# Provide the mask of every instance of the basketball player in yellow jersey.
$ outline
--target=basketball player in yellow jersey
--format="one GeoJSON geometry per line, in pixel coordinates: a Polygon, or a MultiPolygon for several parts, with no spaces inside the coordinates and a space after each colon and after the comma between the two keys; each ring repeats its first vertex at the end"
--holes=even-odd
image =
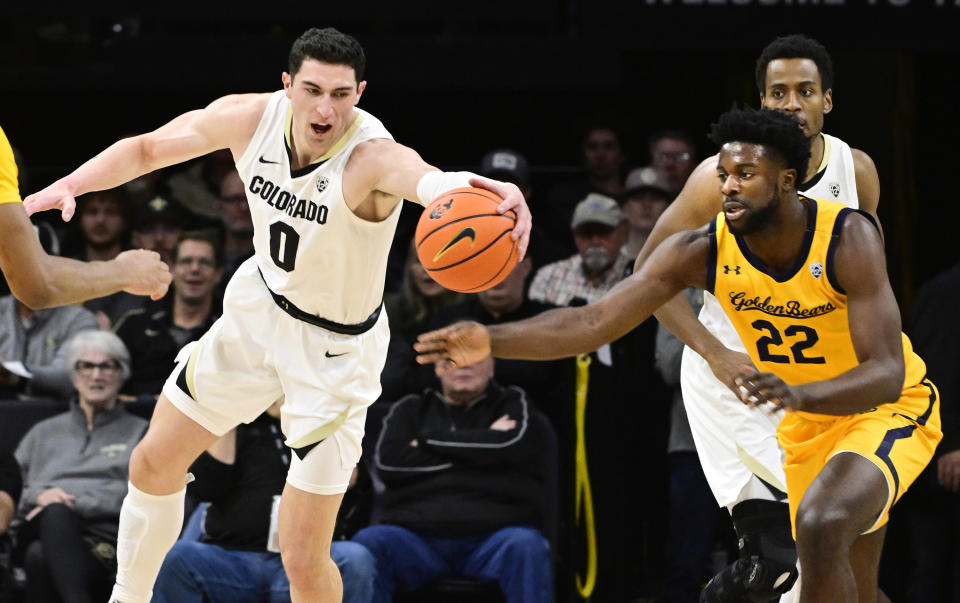
{"type": "Polygon", "coordinates": [[[0,267],[14,296],[28,306],[35,309],[76,303],[124,290],[137,295],[149,295],[157,300],[164,295],[171,280],[170,271],[155,252],[142,250],[125,251],[112,261],[86,263],[59,257],[46,255],[22,205],[17,179],[18,172],[11,147],[4,132],[0,128],[0,267]]]}
{"type": "Polygon", "coordinates": [[[792,119],[774,111],[734,110],[723,115],[713,127],[712,139],[721,146],[716,170],[724,211],[701,230],[680,232],[664,241],[642,268],[592,305],[550,311],[528,320],[487,327],[462,322],[420,337],[418,362],[438,362],[442,368],[470,364],[490,354],[502,358],[551,359],[588,352],[627,333],[688,284],[714,293],[761,373],[748,366],[737,381],[742,401],[764,413],[781,406],[788,411],[777,432],[786,454],[785,471],[802,574],[801,602],[877,602],[877,571],[889,509],[928,463],[941,435],[936,388],[924,378],[925,367],[900,330],[900,314],[886,275],[882,240],[872,217],[830,201],[819,201],[799,196],[795,186],[803,180],[810,144],[792,119]]]}

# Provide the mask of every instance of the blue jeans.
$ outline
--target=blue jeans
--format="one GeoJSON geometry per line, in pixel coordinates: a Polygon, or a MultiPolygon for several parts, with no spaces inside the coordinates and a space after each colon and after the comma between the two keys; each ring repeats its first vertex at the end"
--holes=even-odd
{"type": "MultiPolygon", "coordinates": [[[[278,553],[227,550],[212,544],[183,540],[179,540],[165,558],[155,585],[152,602],[158,603],[290,603],[289,584],[278,553]]],[[[371,553],[357,543],[337,541],[331,544],[331,556],[340,570],[344,587],[343,603],[368,603],[373,595],[375,563],[371,553]]]]}
{"type": "Polygon", "coordinates": [[[376,576],[373,603],[390,603],[394,591],[414,591],[440,578],[458,576],[484,580],[496,580],[504,593],[507,603],[551,603],[553,599],[553,572],[551,552],[547,541],[539,531],[530,527],[511,527],[502,529],[488,536],[474,538],[446,539],[424,537],[402,527],[390,525],[378,525],[362,529],[354,536],[353,541],[365,546],[376,560],[376,576]]]}

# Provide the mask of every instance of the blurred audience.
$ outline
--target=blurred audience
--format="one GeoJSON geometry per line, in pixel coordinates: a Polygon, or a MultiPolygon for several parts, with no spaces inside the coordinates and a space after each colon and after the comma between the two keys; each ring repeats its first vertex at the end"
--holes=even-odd
{"type": "Polygon", "coordinates": [[[132,238],[133,246],[139,248],[156,251],[164,262],[171,264],[174,247],[180,234],[188,222],[188,216],[186,210],[176,201],[171,197],[157,196],[137,208],[136,223],[132,238]]]}
{"type": "MultiPolygon", "coordinates": [[[[153,603],[290,603],[289,583],[281,562],[277,537],[276,508],[285,485],[291,455],[280,428],[280,406],[279,402],[250,424],[242,424],[225,434],[194,462],[190,472],[197,478],[188,486],[189,495],[208,504],[196,510],[197,517],[191,519],[185,533],[166,556],[154,588],[153,603]]],[[[331,556],[340,569],[344,586],[344,603],[368,603],[373,595],[374,561],[369,551],[357,543],[335,539],[331,547],[331,556]]],[[[356,490],[351,482],[340,516],[354,508],[349,497],[356,490]]]]}
{"type": "Polygon", "coordinates": [[[592,192],[613,198],[618,202],[622,202],[624,190],[623,171],[626,158],[623,150],[621,137],[617,130],[609,125],[596,125],[589,128],[584,135],[581,151],[581,160],[585,171],[581,177],[574,179],[559,179],[553,183],[548,196],[549,211],[543,212],[537,215],[550,238],[562,246],[566,256],[575,251],[575,246],[569,235],[569,225],[576,205],[592,192]]]}
{"type": "Polygon", "coordinates": [[[695,142],[689,134],[678,130],[662,130],[652,135],[649,139],[649,150],[653,166],[661,175],[669,186],[671,194],[671,201],[679,193],[686,181],[697,165],[695,142]]]}
{"type": "Polygon", "coordinates": [[[476,365],[458,368],[440,377],[441,390],[409,395],[394,404],[385,419],[376,447],[375,464],[386,487],[382,502],[381,523],[361,530],[352,539],[368,548],[376,560],[374,603],[389,603],[396,591],[414,591],[442,577],[460,576],[498,581],[508,603],[553,602],[553,579],[551,549],[543,534],[545,512],[543,462],[546,423],[534,422],[524,393],[519,388],[504,388],[493,381],[494,361],[489,358],[476,365]]]}
{"type": "Polygon", "coordinates": [[[537,244],[528,247],[527,256],[532,259],[533,271],[568,255],[567,249],[552,238],[546,227],[548,215],[552,210],[546,199],[533,196],[534,190],[529,170],[529,162],[525,156],[516,151],[508,149],[490,151],[482,158],[479,173],[484,176],[517,185],[530,208],[533,218],[533,224],[530,239],[537,244]]]}
{"type": "MultiPolygon", "coordinates": [[[[73,390],[68,369],[64,364],[64,344],[75,334],[85,330],[98,329],[98,323],[94,314],[78,305],[65,306],[34,311],[11,295],[0,297],[0,390],[0,396],[13,397],[20,393],[36,396],[50,396],[64,398],[70,395],[73,390]]],[[[53,230],[49,225],[43,223],[36,225],[41,244],[47,253],[53,255],[58,253],[59,243],[53,230]]]]}
{"type": "Polygon", "coordinates": [[[632,269],[632,261],[621,251],[627,240],[628,226],[624,215],[615,199],[595,193],[590,193],[576,206],[570,226],[578,251],[576,255],[545,266],[536,273],[530,287],[529,294],[530,299],[558,306],[568,306],[575,298],[589,303],[598,299],[632,269]]]}
{"type": "Polygon", "coordinates": [[[626,199],[621,208],[626,217],[629,227],[629,233],[624,253],[630,258],[636,258],[651,232],[656,222],[672,200],[673,195],[665,178],[652,166],[633,169],[626,178],[626,199]]]}
{"type": "Polygon", "coordinates": [[[245,192],[246,188],[235,168],[225,173],[219,183],[219,200],[220,218],[224,234],[223,245],[225,260],[224,264],[226,268],[224,282],[228,281],[240,264],[253,254],[253,224],[245,192]]]}
{"type": "Polygon", "coordinates": [[[19,466],[14,456],[9,451],[0,451],[0,603],[11,603],[14,597],[13,593],[15,580],[13,572],[13,540],[10,535],[9,529],[22,493],[22,479],[19,466]]]}
{"type": "Polygon", "coordinates": [[[209,328],[220,314],[222,300],[214,295],[223,275],[221,248],[215,231],[182,232],[174,248],[171,267],[173,282],[166,296],[160,300],[148,302],[141,307],[130,311],[118,321],[115,330],[132,352],[132,374],[123,391],[132,395],[146,395],[156,397],[161,392],[163,384],[173,368],[176,355],[186,343],[200,338],[209,328]]]}
{"type": "Polygon", "coordinates": [[[107,331],[87,331],[77,334],[67,345],[63,356],[76,392],[76,399],[67,412],[42,421],[31,428],[17,447],[15,454],[22,471],[24,485],[18,513],[24,522],[18,533],[18,546],[25,551],[24,564],[27,577],[27,600],[31,602],[82,602],[103,601],[109,597],[116,569],[116,538],[121,501],[126,494],[130,453],[145,431],[148,422],[128,413],[118,401],[118,393],[130,370],[130,357],[120,338],[107,331]]]}
{"type": "Polygon", "coordinates": [[[907,542],[907,551],[901,562],[907,565],[905,602],[916,603],[932,601],[953,602],[960,601],[960,400],[960,338],[960,322],[954,305],[960,296],[960,262],[922,286],[916,297],[909,334],[916,349],[926,363],[928,378],[938,387],[943,437],[932,461],[904,498],[904,505],[898,517],[903,523],[900,530],[907,542]]]}

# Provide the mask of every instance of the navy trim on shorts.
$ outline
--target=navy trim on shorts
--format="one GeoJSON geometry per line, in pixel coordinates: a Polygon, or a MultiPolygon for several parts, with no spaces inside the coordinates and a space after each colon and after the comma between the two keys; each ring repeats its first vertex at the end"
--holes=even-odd
{"type": "Polygon", "coordinates": [[[709,243],[709,249],[706,268],[707,270],[705,288],[707,292],[715,295],[717,261],[718,255],[718,248],[716,228],[717,228],[717,217],[714,217],[710,224],[708,229],[709,243]]]}
{"type": "Polygon", "coordinates": [[[926,379],[921,380],[921,384],[927,387],[931,391],[929,398],[930,402],[925,412],[921,416],[917,418],[917,423],[922,426],[926,424],[932,412],[933,407],[937,400],[937,391],[930,380],[926,379]]]}
{"type": "Polygon", "coordinates": [[[899,489],[899,477],[896,469],[889,455],[896,440],[908,438],[912,436],[917,427],[915,424],[893,429],[887,431],[882,442],[875,453],[887,466],[890,471],[894,481],[893,499],[895,500],[899,489]]]}

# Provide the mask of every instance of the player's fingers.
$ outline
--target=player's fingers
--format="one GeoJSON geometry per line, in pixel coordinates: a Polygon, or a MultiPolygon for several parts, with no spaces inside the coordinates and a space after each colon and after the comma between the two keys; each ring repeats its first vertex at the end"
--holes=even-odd
{"type": "Polygon", "coordinates": [[[419,353],[416,357],[416,362],[419,364],[440,364],[449,359],[448,358],[446,352],[442,351],[437,352],[419,353]]]}

